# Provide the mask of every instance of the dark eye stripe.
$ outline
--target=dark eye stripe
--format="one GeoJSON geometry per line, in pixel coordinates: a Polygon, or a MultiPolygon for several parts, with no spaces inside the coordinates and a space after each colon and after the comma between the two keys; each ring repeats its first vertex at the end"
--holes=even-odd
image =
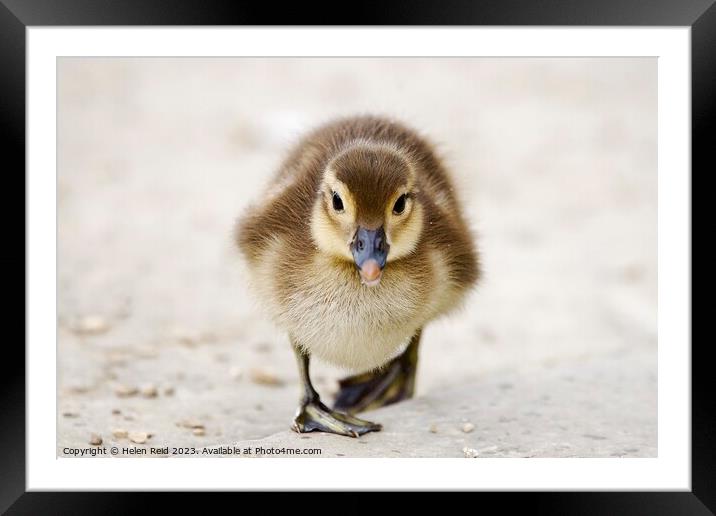
{"type": "Polygon", "coordinates": [[[339,195],[335,192],[333,192],[332,198],[332,202],[334,210],[338,212],[342,212],[344,210],[344,206],[342,200],[339,195]]]}
{"type": "Polygon", "coordinates": [[[393,208],[393,212],[398,215],[402,213],[405,209],[406,201],[406,194],[402,194],[396,201],[393,208]]]}

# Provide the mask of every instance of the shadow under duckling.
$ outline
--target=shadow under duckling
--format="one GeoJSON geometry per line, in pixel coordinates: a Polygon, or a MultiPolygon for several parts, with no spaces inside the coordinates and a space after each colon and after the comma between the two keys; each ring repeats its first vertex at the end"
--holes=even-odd
{"type": "Polygon", "coordinates": [[[324,431],[353,437],[382,429],[381,425],[354,417],[355,413],[400,401],[413,396],[421,330],[428,322],[456,307],[479,278],[478,254],[445,169],[430,143],[405,125],[386,118],[359,116],[336,120],[311,131],[291,151],[270,184],[263,200],[248,210],[237,225],[236,240],[248,263],[254,286],[276,322],[287,331],[297,357],[304,393],[292,427],[297,432],[324,431]],[[333,410],[323,404],[309,377],[309,358],[313,356],[360,373],[343,380],[333,410]]]}

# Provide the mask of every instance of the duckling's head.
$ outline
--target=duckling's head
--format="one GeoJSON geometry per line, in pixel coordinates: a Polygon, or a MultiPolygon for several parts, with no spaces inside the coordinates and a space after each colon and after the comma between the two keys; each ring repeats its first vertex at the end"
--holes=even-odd
{"type": "Polygon", "coordinates": [[[423,210],[417,195],[414,170],[404,156],[390,146],[354,145],[341,152],[329,161],[323,172],[321,187],[313,209],[311,224],[312,235],[320,252],[326,253],[338,259],[353,262],[358,270],[362,283],[368,286],[379,285],[384,268],[390,268],[390,262],[407,256],[415,250],[420,240],[423,223],[423,210]]]}

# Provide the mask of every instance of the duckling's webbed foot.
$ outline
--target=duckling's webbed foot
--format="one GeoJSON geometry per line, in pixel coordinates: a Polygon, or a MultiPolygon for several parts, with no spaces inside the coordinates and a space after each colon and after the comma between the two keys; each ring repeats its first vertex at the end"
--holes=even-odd
{"type": "Polygon", "coordinates": [[[378,431],[382,429],[382,425],[354,417],[331,409],[322,403],[318,394],[311,383],[309,373],[309,355],[303,352],[298,345],[292,343],[297,358],[299,373],[304,389],[304,395],[292,425],[294,431],[301,433],[317,431],[337,434],[352,437],[356,437],[372,431],[378,431]]]}
{"type": "Polygon", "coordinates": [[[303,402],[298,410],[292,426],[293,430],[300,433],[316,431],[331,433],[352,437],[356,437],[372,431],[378,431],[382,429],[382,425],[363,420],[355,417],[332,410],[318,400],[303,402]]]}
{"type": "Polygon", "coordinates": [[[404,352],[381,369],[348,377],[339,382],[340,389],[334,404],[334,409],[353,414],[367,410],[370,410],[411,398],[414,394],[415,376],[417,368],[418,348],[420,337],[420,331],[418,331],[404,352]]]}

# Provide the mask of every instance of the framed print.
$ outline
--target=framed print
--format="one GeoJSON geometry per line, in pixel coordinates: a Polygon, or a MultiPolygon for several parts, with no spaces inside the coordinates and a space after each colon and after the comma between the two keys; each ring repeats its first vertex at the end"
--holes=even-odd
{"type": "Polygon", "coordinates": [[[536,7],[519,2],[479,9],[471,5],[357,8],[352,19],[290,19],[260,10],[161,2],[92,8],[81,3],[2,2],[2,110],[8,151],[25,171],[25,353],[17,345],[7,381],[2,509],[11,513],[76,512],[105,505],[131,513],[139,502],[119,496],[64,491],[548,491],[523,495],[537,511],[707,514],[714,506],[711,384],[704,344],[691,339],[691,169],[710,169],[716,8],[708,2],[666,3],[650,9],[582,3],[536,7]]]}

